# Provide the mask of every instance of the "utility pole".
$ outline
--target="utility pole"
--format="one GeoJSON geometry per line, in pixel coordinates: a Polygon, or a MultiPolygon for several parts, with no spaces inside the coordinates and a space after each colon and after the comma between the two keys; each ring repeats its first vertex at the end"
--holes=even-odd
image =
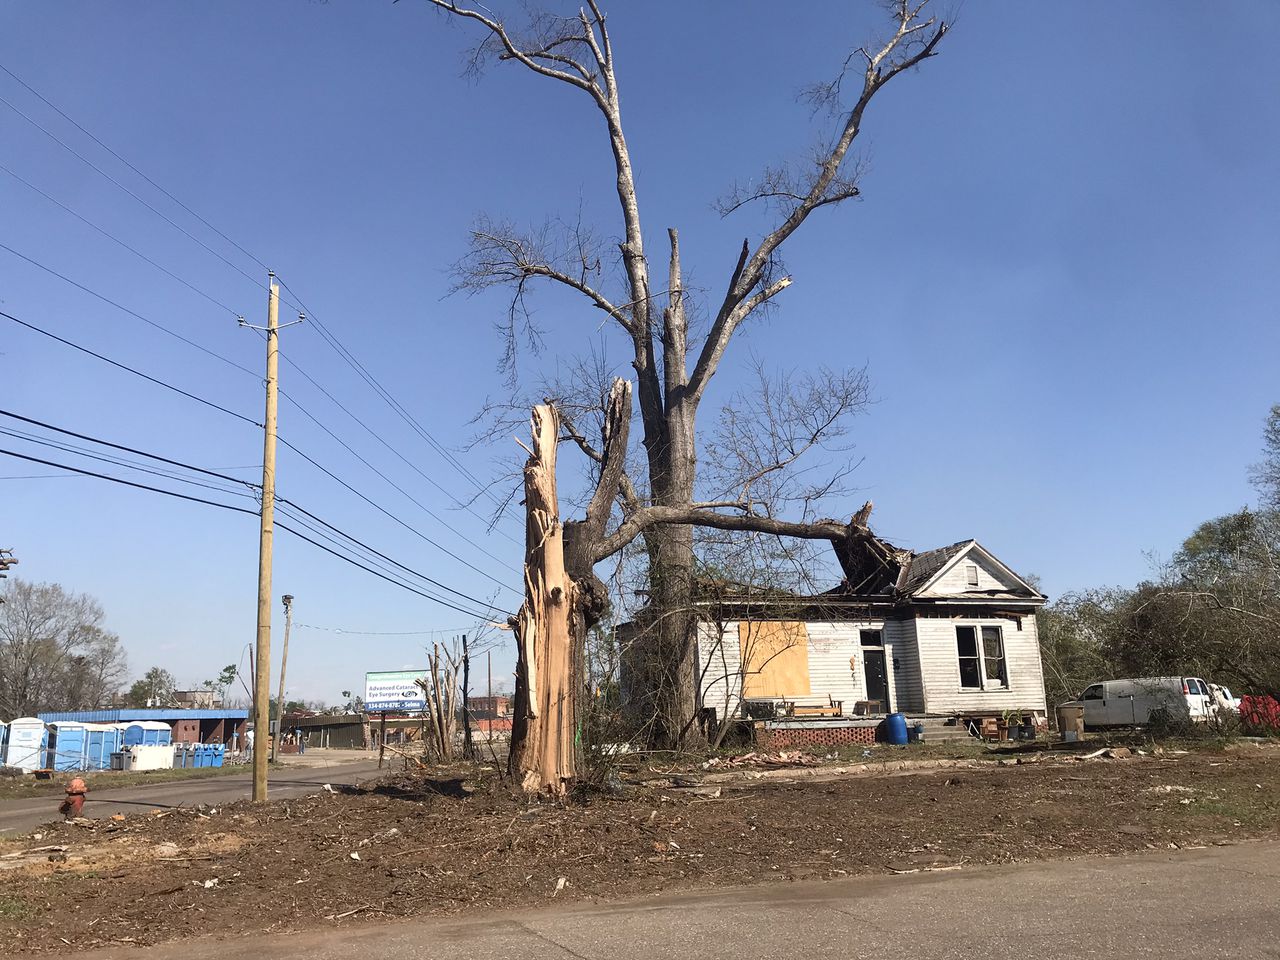
{"type": "Polygon", "coordinates": [[[276,461],[278,399],[278,330],[279,287],[273,272],[269,272],[268,316],[266,328],[249,325],[241,316],[240,325],[265,332],[267,352],[266,361],[263,472],[261,496],[256,652],[256,670],[254,678],[254,735],[252,800],[256,802],[267,800],[268,739],[270,729],[269,706],[269,686],[272,556],[276,461]]]}
{"type": "Polygon", "coordinates": [[[470,661],[467,634],[462,634],[463,666],[463,707],[464,741],[463,753],[464,759],[471,760],[475,759],[475,752],[473,744],[469,700],[470,702],[470,661]]]}
{"type": "Polygon", "coordinates": [[[294,598],[288,594],[281,596],[285,612],[285,630],[282,651],[282,657],[277,705],[278,717],[276,738],[272,741],[271,760],[276,759],[278,749],[284,730],[283,726],[287,659],[291,622],[291,605],[294,598]]]}

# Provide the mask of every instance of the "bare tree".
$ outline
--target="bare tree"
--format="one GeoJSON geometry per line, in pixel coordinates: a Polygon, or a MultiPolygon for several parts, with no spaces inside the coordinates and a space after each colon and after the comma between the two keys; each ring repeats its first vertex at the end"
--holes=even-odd
{"type": "MultiPolygon", "coordinates": [[[[624,338],[636,381],[645,475],[640,481],[626,473],[625,455],[610,459],[581,434],[571,435],[601,470],[618,472],[599,486],[577,536],[566,527],[566,560],[573,576],[583,573],[578,561],[600,562],[642,536],[648,567],[648,597],[656,612],[651,648],[655,676],[653,742],[678,747],[690,734],[696,692],[691,595],[695,558],[693,525],[777,535],[815,536],[809,523],[787,523],[760,509],[754,490],[786,466],[794,451],[782,447],[778,461],[760,466],[760,475],[722,499],[698,499],[696,422],[699,406],[732,341],[747,320],[767,308],[792,282],[779,260],[784,247],[814,212],[858,196],[860,167],[849,155],[872,99],[890,80],[933,55],[949,27],[923,12],[928,0],[892,2],[889,34],[875,43],[854,49],[833,78],[808,90],[810,102],[827,110],[834,120],[826,138],[805,164],[773,166],[751,184],[734,186],[720,204],[724,215],[761,203],[772,216],[771,226],[756,241],[744,240],[720,294],[707,305],[708,329],[699,336],[692,325],[694,292],[687,288],[677,229],[668,228],[664,267],[655,270],[650,262],[630,149],[624,129],[613,39],[597,0],[568,17],[538,11],[511,25],[485,6],[468,7],[452,0],[428,0],[443,13],[471,23],[484,34],[469,63],[477,71],[490,61],[518,64],[539,77],[578,91],[599,115],[610,147],[622,238],[614,249],[579,224],[553,220],[536,231],[522,231],[500,220],[483,219],[474,230],[470,250],[458,265],[458,287],[474,291],[502,285],[513,292],[506,317],[506,363],[510,369],[523,344],[541,338],[527,307],[527,294],[536,283],[550,283],[573,291],[624,338]],[[598,537],[608,522],[619,490],[626,516],[608,536],[598,537]]],[[[600,610],[605,599],[596,588],[580,594],[588,609],[600,610]]],[[[831,530],[844,537],[848,526],[831,522],[831,530]]]]}
{"type": "Polygon", "coordinates": [[[44,710],[67,710],[100,706],[114,694],[125,677],[126,659],[118,637],[102,628],[103,608],[90,596],[68,592],[57,584],[34,584],[17,578],[7,586],[0,610],[0,715],[21,716],[44,710]]]}

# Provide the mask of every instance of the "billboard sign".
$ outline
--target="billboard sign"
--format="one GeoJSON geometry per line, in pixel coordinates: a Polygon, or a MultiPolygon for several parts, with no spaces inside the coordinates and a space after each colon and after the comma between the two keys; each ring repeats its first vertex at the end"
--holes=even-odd
{"type": "Polygon", "coordinates": [[[364,709],[370,712],[393,711],[420,711],[426,708],[425,692],[416,684],[417,680],[427,680],[427,670],[408,670],[406,671],[376,672],[366,673],[364,697],[364,709]]]}

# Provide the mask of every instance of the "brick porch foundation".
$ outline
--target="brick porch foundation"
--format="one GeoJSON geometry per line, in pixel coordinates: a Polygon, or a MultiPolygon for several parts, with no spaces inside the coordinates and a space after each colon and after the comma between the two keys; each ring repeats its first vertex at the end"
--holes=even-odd
{"type": "Polygon", "coordinates": [[[822,722],[800,725],[772,725],[762,722],[756,725],[753,733],[756,748],[762,750],[797,749],[810,748],[835,747],[849,745],[873,745],[876,741],[877,725],[822,722]]]}

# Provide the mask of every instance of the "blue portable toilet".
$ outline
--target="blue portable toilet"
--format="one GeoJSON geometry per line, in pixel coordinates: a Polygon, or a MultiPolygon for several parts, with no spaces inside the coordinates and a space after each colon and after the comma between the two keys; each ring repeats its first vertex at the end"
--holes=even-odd
{"type": "Polygon", "coordinates": [[[85,769],[90,771],[110,769],[111,754],[121,750],[123,732],[118,724],[85,724],[86,741],[85,752],[85,769]]]}
{"type": "Polygon", "coordinates": [[[225,744],[210,744],[211,758],[210,766],[217,767],[222,767],[224,763],[225,744]]]}
{"type": "Polygon", "coordinates": [[[48,767],[56,771],[86,770],[87,729],[84,723],[73,721],[53,721],[48,724],[48,767]]]}
{"type": "Polygon", "coordinates": [[[152,745],[166,745],[171,742],[172,730],[168,724],[158,721],[135,721],[125,724],[123,746],[152,745]]]}
{"type": "Polygon", "coordinates": [[[15,718],[9,725],[9,735],[5,748],[4,765],[28,772],[43,768],[46,757],[48,731],[43,721],[34,717],[15,718]]]}

